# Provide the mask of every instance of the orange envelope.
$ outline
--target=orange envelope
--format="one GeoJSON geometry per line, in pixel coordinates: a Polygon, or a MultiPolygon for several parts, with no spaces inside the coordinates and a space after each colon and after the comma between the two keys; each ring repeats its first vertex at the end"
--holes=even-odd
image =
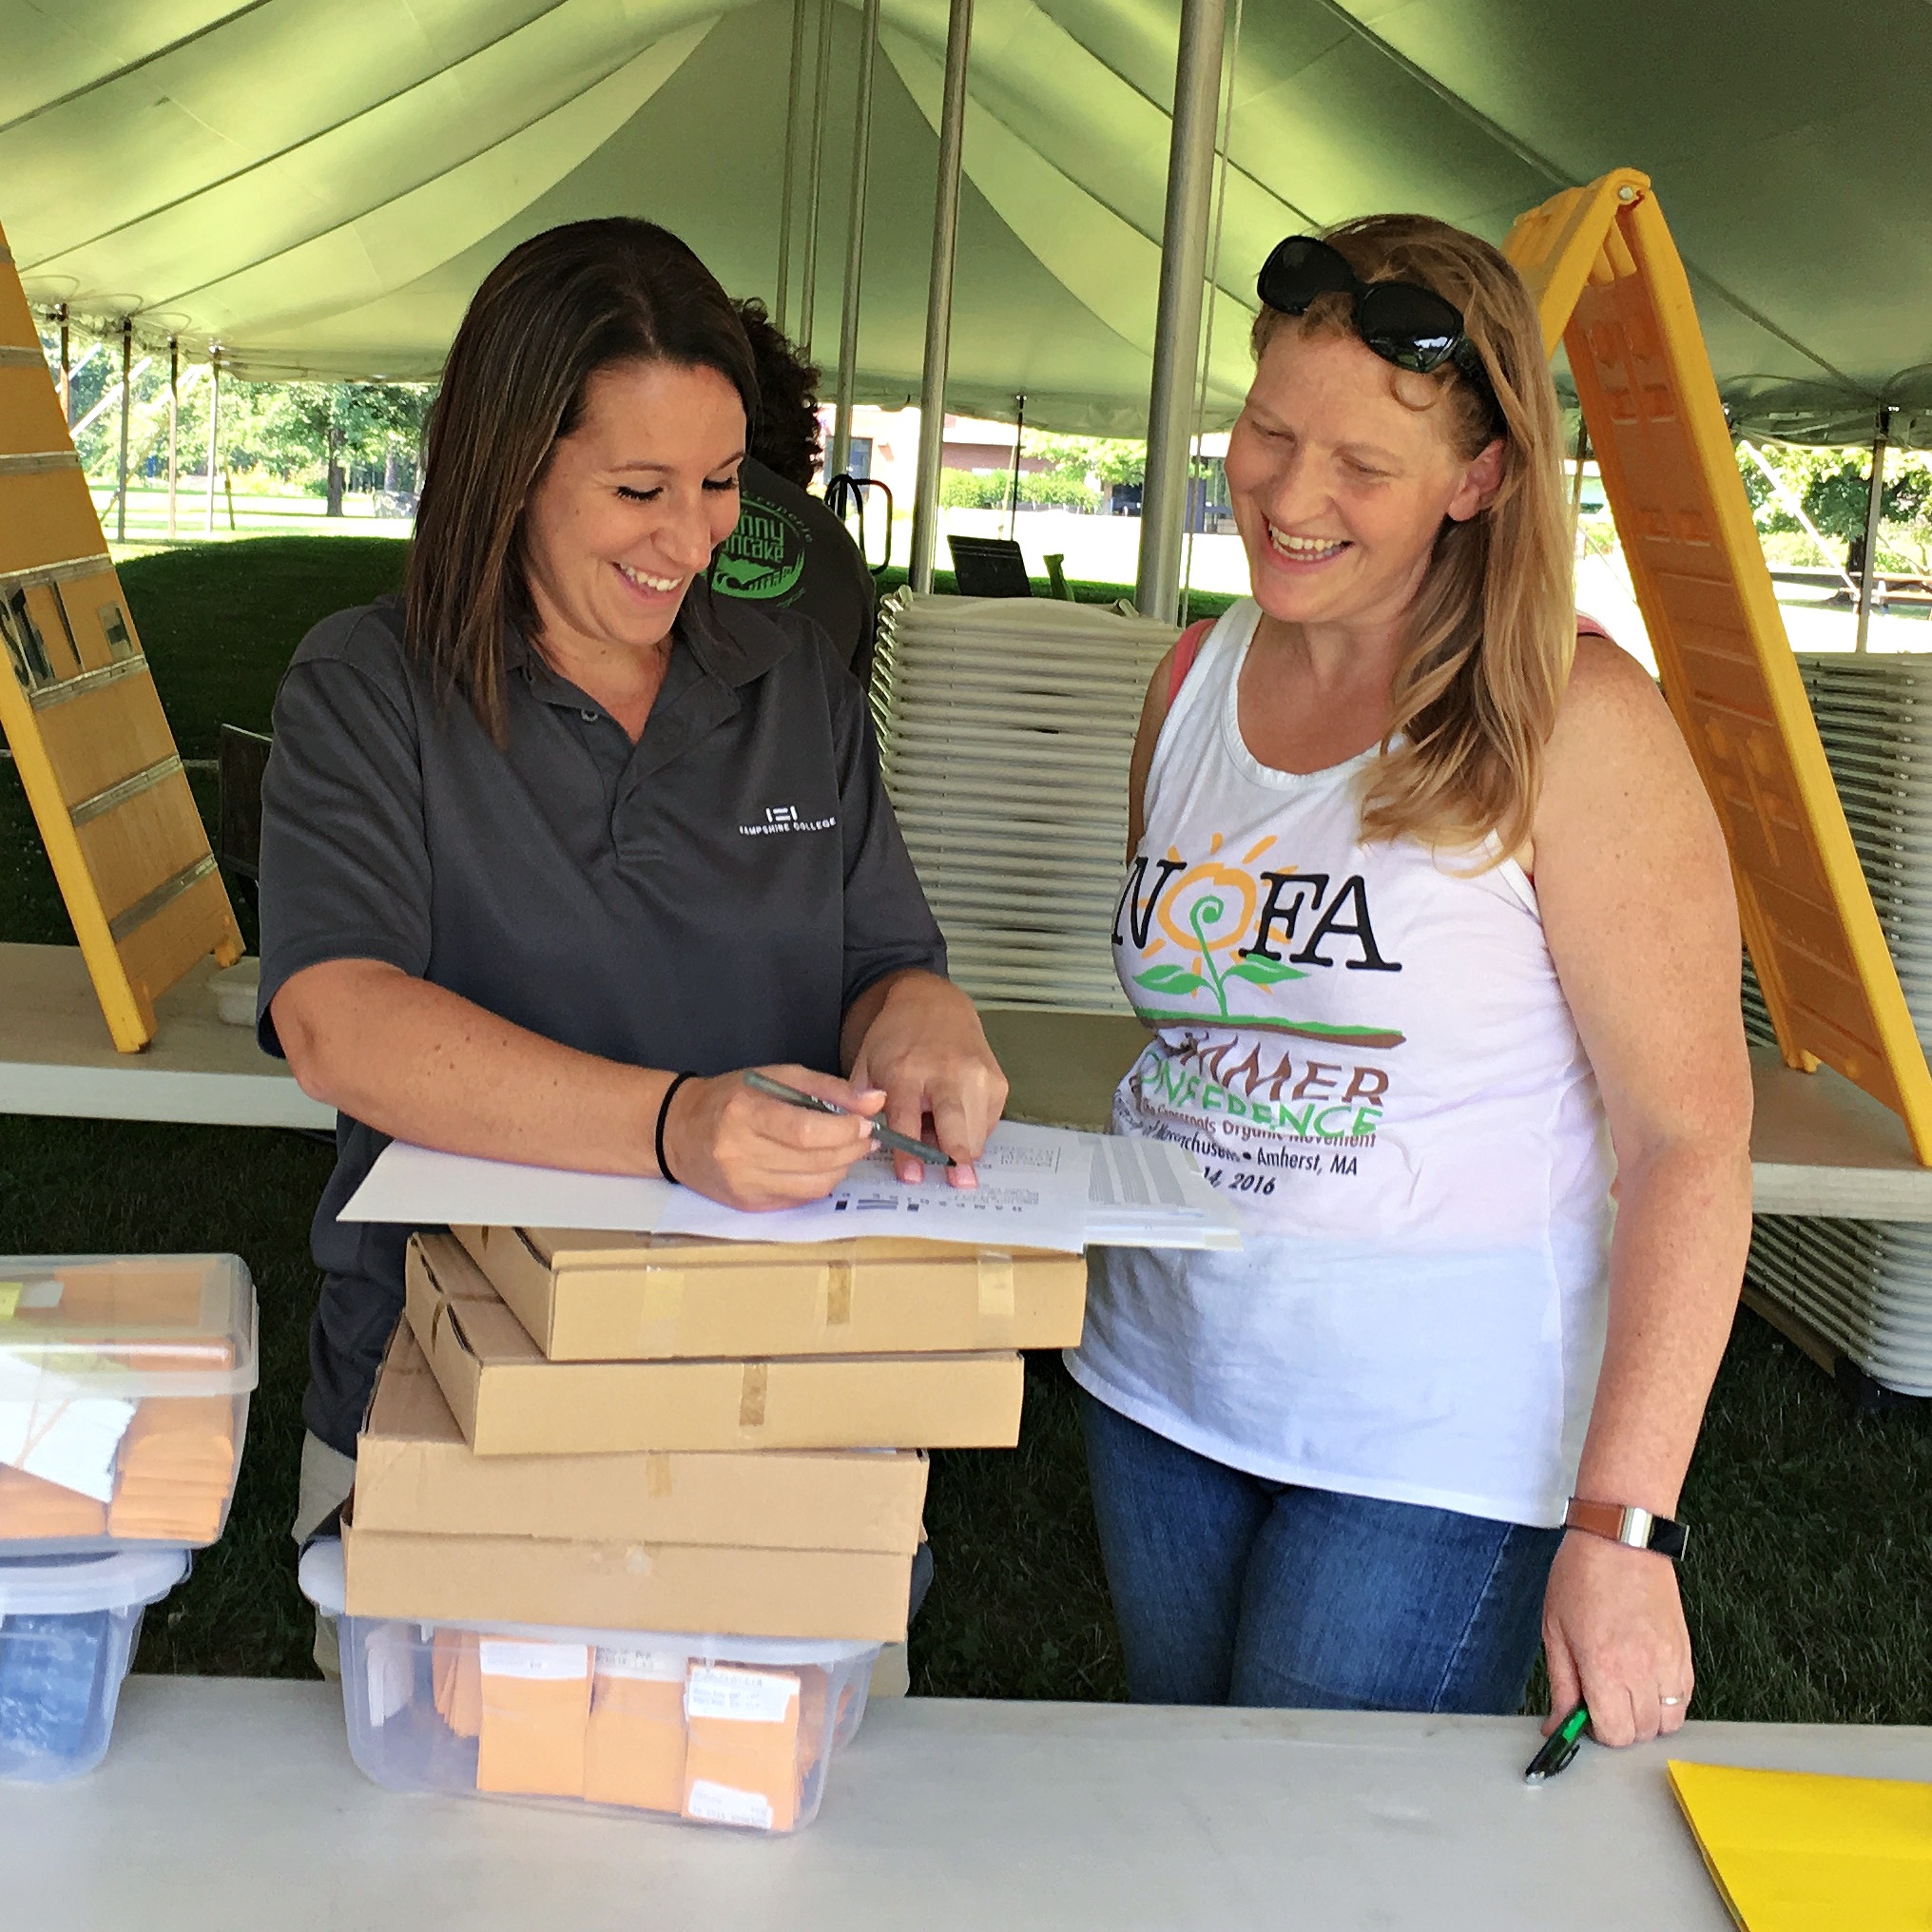
{"type": "Polygon", "coordinates": [[[106,1506],[92,1498],[8,1465],[0,1465],[0,1539],[90,1537],[103,1536],[106,1530],[106,1506]]]}
{"type": "Polygon", "coordinates": [[[212,1542],[219,1534],[235,1470],[234,1410],[231,1397],[149,1398],[141,1401],[120,1446],[115,1492],[108,1513],[109,1534],[126,1538],[200,1543],[212,1542]]]}
{"type": "Polygon", "coordinates": [[[796,1823],[800,1784],[798,1759],[802,1697],[799,1672],[694,1663],[685,1692],[688,1735],[682,1810],[686,1818],[776,1831],[791,1830],[796,1823]]]}
{"type": "Polygon", "coordinates": [[[473,1739],[480,1733],[482,1711],[482,1691],[478,1634],[473,1632],[437,1629],[435,1634],[433,1650],[433,1681],[435,1709],[454,1736],[473,1739]]]}
{"type": "Polygon", "coordinates": [[[483,1636],[478,1644],[481,1698],[477,1787],[480,1791],[582,1797],[584,1785],[586,1735],[591,1682],[591,1651],[587,1645],[483,1636]]]}
{"type": "Polygon", "coordinates": [[[683,1654],[600,1648],[597,1652],[591,1706],[586,1740],[584,1797],[591,1802],[677,1813],[683,1806],[687,1735],[684,1709],[687,1658],[683,1654]]]}

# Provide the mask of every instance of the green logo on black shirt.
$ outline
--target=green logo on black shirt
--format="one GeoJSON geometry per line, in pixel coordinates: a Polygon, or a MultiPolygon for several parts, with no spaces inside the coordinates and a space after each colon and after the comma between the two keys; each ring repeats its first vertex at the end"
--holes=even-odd
{"type": "Polygon", "coordinates": [[[785,509],[747,494],[743,497],[739,523],[714,560],[712,582],[716,591],[744,600],[772,601],[785,597],[797,585],[803,570],[810,537],[802,522],[785,509]]]}

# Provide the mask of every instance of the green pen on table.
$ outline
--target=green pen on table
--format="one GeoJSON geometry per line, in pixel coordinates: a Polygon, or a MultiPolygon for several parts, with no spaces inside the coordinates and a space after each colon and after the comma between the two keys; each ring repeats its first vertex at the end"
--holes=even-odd
{"type": "Polygon", "coordinates": [[[1530,1785],[1540,1785],[1565,1768],[1577,1754],[1582,1736],[1590,1722],[1590,1714],[1586,1704],[1579,1701],[1555,1731],[1548,1737],[1525,1769],[1524,1782],[1530,1785]]]}
{"type": "Polygon", "coordinates": [[[876,1141],[889,1150],[913,1156],[927,1165],[948,1167],[956,1165],[954,1158],[939,1149],[891,1129],[869,1116],[858,1115],[855,1111],[810,1095],[751,1069],[742,1075],[745,1084],[761,1093],[802,1109],[834,1115],[852,1115],[865,1120],[876,1141]]]}

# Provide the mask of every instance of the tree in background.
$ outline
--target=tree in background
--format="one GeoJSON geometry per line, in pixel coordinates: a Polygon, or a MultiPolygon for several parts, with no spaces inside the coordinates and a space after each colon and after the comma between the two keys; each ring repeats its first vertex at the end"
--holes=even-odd
{"type": "MultiPolygon", "coordinates": [[[[1762,454],[1804,505],[1805,512],[1823,535],[1843,541],[1846,551],[1826,560],[1835,566],[1845,563],[1853,544],[1864,538],[1869,500],[1870,451],[1762,443],[1762,454]]],[[[1932,457],[1925,453],[1893,448],[1887,454],[1878,568],[1922,573],[1932,570],[1932,457]]],[[[1758,529],[1766,536],[1802,537],[1800,524],[1781,506],[1761,470],[1740,454],[1740,469],[1758,529]]]]}
{"type": "MultiPolygon", "coordinates": [[[[434,386],[363,383],[254,383],[223,378],[217,473],[266,474],[283,483],[300,480],[325,498],[328,515],[341,516],[344,491],[357,488],[397,490],[415,485],[422,428],[434,386]]],[[[166,352],[136,349],[136,362],[147,361],[133,380],[128,450],[131,475],[159,474],[165,469],[168,426],[166,352]]],[[[205,474],[211,386],[206,368],[184,366],[177,424],[177,464],[182,474],[205,474]]],[[[88,358],[89,340],[76,330],[69,354],[78,367],[71,384],[71,417],[79,423],[119,381],[119,338],[109,338],[88,358]]],[[[84,468],[94,483],[111,482],[118,470],[121,410],[110,402],[76,438],[84,468]]],[[[43,328],[43,345],[52,359],[57,339],[50,328],[43,328]]]]}

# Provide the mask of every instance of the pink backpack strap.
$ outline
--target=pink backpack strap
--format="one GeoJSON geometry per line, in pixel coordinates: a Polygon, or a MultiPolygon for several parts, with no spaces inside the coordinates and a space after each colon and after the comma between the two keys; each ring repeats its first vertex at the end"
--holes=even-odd
{"type": "Polygon", "coordinates": [[[1579,636],[1593,636],[1614,642],[1609,631],[1594,618],[1579,610],[1576,614],[1576,631],[1579,636]]]}
{"type": "Polygon", "coordinates": [[[1198,621],[1186,628],[1180,635],[1174,647],[1168,689],[1168,704],[1170,708],[1191,668],[1202,644],[1216,621],[1210,618],[1198,621]]]}

